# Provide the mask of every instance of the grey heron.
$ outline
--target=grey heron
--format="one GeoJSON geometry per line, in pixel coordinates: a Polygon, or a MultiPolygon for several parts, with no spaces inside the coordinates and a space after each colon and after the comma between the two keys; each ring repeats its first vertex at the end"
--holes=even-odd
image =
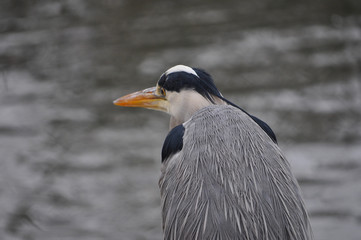
{"type": "Polygon", "coordinates": [[[275,134],[267,124],[226,99],[217,89],[211,76],[203,70],[182,65],[177,65],[164,72],[154,87],[124,96],[114,101],[115,105],[130,107],[142,107],[167,112],[170,116],[170,130],[164,142],[161,155],[162,165],[159,183],[161,198],[164,239],[240,239],[297,240],[312,239],[312,231],[298,184],[283,153],[278,146],[275,134]]]}

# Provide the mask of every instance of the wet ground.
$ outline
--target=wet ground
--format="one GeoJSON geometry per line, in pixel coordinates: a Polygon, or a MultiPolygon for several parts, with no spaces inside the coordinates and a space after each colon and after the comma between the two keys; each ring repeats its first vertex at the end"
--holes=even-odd
{"type": "Polygon", "coordinates": [[[273,1],[139,1],[88,1],[2,0],[0,7],[0,239],[8,240],[133,239],[161,239],[160,203],[158,185],[161,146],[168,130],[168,115],[141,109],[124,109],[113,106],[112,101],[123,94],[154,85],[163,71],[178,63],[204,68],[212,74],[223,95],[268,123],[277,134],[280,145],[285,152],[301,185],[316,239],[325,240],[361,240],[361,5],[359,0],[273,1]]]}

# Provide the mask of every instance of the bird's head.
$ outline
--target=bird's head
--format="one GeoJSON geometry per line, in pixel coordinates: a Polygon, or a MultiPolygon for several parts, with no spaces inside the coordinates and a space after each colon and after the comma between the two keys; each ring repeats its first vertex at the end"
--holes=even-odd
{"type": "Polygon", "coordinates": [[[162,74],[155,87],[150,88],[124,96],[114,101],[115,105],[127,107],[140,107],[162,111],[166,112],[171,115],[171,128],[186,121],[197,111],[204,107],[214,104],[225,104],[221,94],[216,87],[210,75],[202,70],[182,65],[177,65],[167,70],[166,72],[162,74]]]}

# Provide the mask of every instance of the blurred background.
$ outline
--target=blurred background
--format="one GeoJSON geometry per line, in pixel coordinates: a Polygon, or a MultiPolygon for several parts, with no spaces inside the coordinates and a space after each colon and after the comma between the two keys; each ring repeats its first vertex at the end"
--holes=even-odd
{"type": "Polygon", "coordinates": [[[228,1],[104,0],[1,0],[0,7],[0,240],[33,240],[162,239],[158,185],[161,146],[168,131],[169,117],[165,114],[143,109],[123,109],[112,105],[112,101],[124,94],[155,85],[161,73],[173,65],[182,64],[203,68],[212,74],[218,87],[225,97],[267,122],[273,129],[300,183],[310,216],[315,238],[322,240],[361,240],[361,0],[288,0],[228,1]]]}

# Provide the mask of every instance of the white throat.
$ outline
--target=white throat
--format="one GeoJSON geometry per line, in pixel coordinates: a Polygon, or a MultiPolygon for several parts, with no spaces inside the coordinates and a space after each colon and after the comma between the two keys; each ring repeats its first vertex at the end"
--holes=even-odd
{"type": "MultiPolygon", "coordinates": [[[[169,92],[167,95],[167,99],[169,103],[169,107],[168,112],[171,116],[170,125],[170,129],[178,125],[183,123],[188,120],[192,117],[194,113],[203,108],[214,104],[208,100],[201,95],[197,92],[193,90],[183,90],[180,92],[169,92]]],[[[217,98],[215,100],[215,104],[221,105],[226,103],[221,100],[217,98]]]]}

